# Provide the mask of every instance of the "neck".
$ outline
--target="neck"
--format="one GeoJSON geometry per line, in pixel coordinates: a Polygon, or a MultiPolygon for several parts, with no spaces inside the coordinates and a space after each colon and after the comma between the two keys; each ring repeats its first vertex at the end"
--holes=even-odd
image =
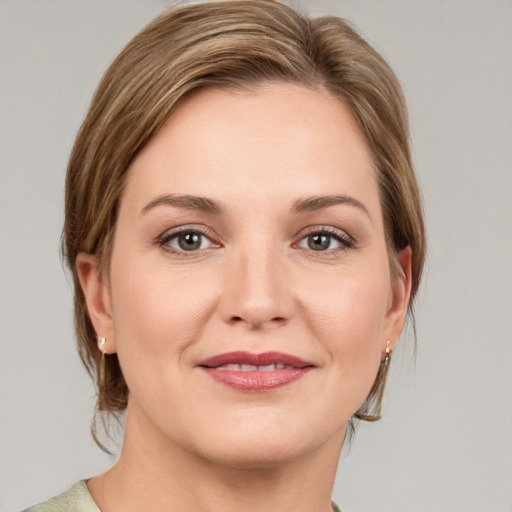
{"type": "Polygon", "coordinates": [[[337,435],[313,451],[299,455],[292,460],[278,461],[264,465],[260,463],[233,465],[207,459],[196,453],[172,442],[160,432],[149,437],[139,418],[133,419],[128,410],[125,436],[122,452],[118,461],[109,471],[90,480],[88,485],[92,495],[102,512],[152,510],[166,510],[222,512],[240,511],[251,512],[271,510],[275,512],[329,512],[331,508],[330,502],[339,455],[343,441],[343,433],[337,435]]]}

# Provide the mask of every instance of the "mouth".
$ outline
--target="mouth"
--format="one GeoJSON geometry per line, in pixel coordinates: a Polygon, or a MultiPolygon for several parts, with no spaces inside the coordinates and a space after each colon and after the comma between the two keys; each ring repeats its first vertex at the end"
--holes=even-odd
{"type": "Polygon", "coordinates": [[[237,390],[257,392],[275,389],[296,381],[305,375],[310,369],[315,368],[313,364],[291,355],[278,352],[268,352],[257,354],[239,351],[222,354],[200,361],[197,366],[204,371],[217,382],[237,390]]]}

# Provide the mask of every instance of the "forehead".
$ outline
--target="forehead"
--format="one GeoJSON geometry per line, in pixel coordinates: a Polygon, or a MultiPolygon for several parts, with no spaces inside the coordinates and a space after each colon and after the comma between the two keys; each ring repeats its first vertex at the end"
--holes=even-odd
{"type": "Polygon", "coordinates": [[[323,90],[313,90],[294,84],[273,83],[261,86],[251,91],[209,89],[196,93],[185,99],[160,131],[141,152],[132,165],[126,191],[127,200],[142,203],[161,193],[193,194],[231,201],[249,200],[256,201],[272,198],[281,201],[307,195],[348,194],[362,197],[368,202],[379,200],[371,154],[354,118],[346,105],[323,90]]]}

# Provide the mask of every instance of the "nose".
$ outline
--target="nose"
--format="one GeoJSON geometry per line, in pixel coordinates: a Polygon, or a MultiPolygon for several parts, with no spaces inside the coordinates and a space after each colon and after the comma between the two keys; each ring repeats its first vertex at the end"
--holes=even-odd
{"type": "Polygon", "coordinates": [[[266,329],[283,325],[289,322],[292,316],[294,307],[292,279],[286,265],[285,256],[277,254],[270,248],[263,251],[254,252],[248,251],[243,254],[234,255],[227,268],[221,307],[223,319],[229,323],[244,326],[250,330],[266,329]]]}

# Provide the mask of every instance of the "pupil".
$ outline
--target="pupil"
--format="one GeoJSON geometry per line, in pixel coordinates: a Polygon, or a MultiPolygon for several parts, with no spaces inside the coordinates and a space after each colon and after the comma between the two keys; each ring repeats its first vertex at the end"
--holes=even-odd
{"type": "Polygon", "coordinates": [[[311,249],[316,251],[328,249],[330,244],[330,236],[323,234],[318,234],[312,235],[308,238],[308,244],[311,249]]]}
{"type": "Polygon", "coordinates": [[[188,251],[197,249],[200,247],[201,243],[200,235],[196,233],[187,233],[179,236],[178,240],[180,248],[188,251]]]}

